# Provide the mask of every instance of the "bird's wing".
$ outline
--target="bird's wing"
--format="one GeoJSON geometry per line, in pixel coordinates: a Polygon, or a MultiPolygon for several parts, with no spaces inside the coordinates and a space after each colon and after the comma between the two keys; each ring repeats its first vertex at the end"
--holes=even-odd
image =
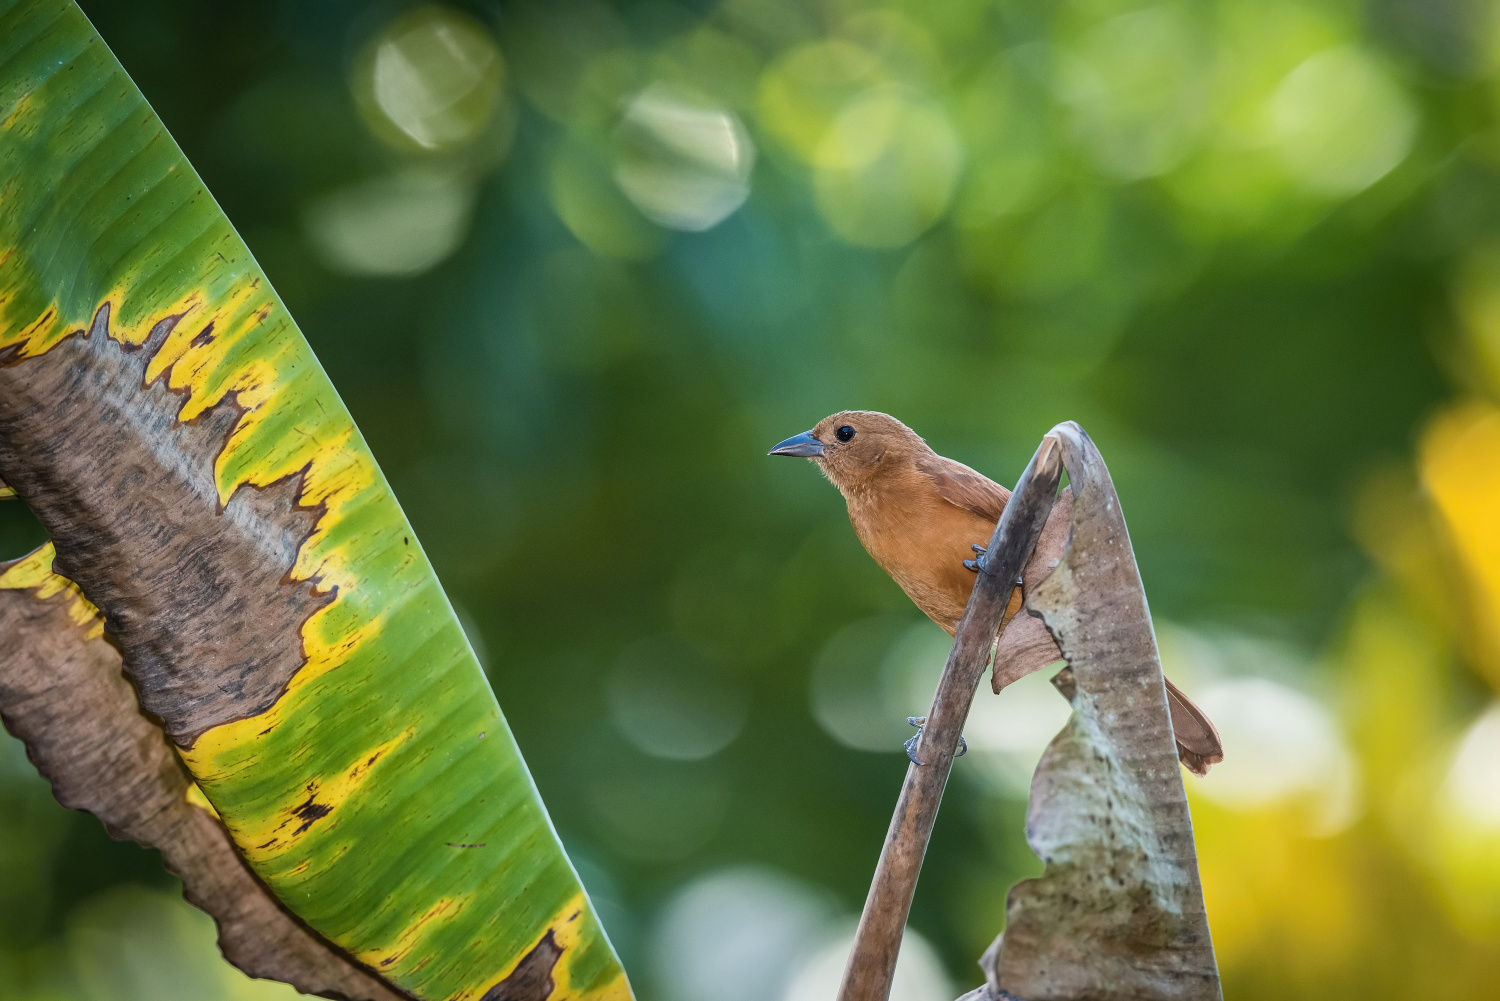
{"type": "Polygon", "coordinates": [[[993,522],[998,521],[1009,498],[1010,491],[981,474],[957,461],[934,455],[917,465],[919,469],[934,484],[940,497],[953,506],[970,511],[993,522]]]}

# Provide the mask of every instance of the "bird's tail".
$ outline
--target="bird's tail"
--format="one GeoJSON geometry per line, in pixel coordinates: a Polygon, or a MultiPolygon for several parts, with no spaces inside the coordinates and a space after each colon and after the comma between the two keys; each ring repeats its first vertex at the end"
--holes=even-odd
{"type": "Polygon", "coordinates": [[[1223,760],[1223,748],[1218,732],[1205,713],[1168,679],[1164,678],[1172,723],[1180,760],[1193,773],[1203,777],[1208,773],[1210,766],[1223,760]]]}

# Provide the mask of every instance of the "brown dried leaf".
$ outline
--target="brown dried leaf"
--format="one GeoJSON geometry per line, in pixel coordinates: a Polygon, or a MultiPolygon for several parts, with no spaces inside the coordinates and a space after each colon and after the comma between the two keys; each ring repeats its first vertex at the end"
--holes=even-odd
{"type": "Polygon", "coordinates": [[[1074,496],[1071,532],[1063,561],[1029,597],[1071,664],[1056,680],[1075,708],[1069,722],[1045,753],[1034,777],[1027,819],[1027,841],[1047,865],[1043,876],[1015,885],[1008,898],[1006,927],[987,969],[990,997],[1010,995],[1030,1001],[1216,1001],[1222,996],[1199,880],[1191,822],[1179,768],[1165,686],[1147,604],[1117,496],[1104,463],[1089,438],[1074,424],[1057,427],[1074,496]]]}
{"type": "Polygon", "coordinates": [[[114,838],[158,849],[168,869],[184,881],[184,897],[216,919],[224,957],[251,976],[283,981],[308,994],[368,1001],[397,1001],[404,997],[298,923],[276,901],[240,858],[223,826],[209,810],[190,802],[193,783],[158,722],[141,712],[133,689],[123,675],[120,655],[103,637],[103,620],[72,583],[52,573],[51,545],[23,559],[0,565],[0,715],[7,730],[24,742],[29,756],[63,805],[95,814],[114,838]]]}
{"type": "MultiPolygon", "coordinates": [[[[1039,617],[1024,613],[1015,615],[1000,631],[992,661],[992,689],[997,695],[1005,687],[1036,671],[1062,660],[1063,654],[1039,617]]],[[[1049,576],[1060,562],[1066,545],[1073,506],[1072,490],[1070,486],[1060,492],[1044,525],[1036,546],[1024,570],[1024,592],[1031,593],[1049,576]]]]}

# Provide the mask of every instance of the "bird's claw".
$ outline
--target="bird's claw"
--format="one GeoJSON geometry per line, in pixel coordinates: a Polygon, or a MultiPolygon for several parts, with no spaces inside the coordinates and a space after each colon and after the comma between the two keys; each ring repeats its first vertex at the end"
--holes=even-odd
{"type": "Polygon", "coordinates": [[[909,758],[914,764],[921,766],[925,764],[916,758],[915,754],[916,746],[921,736],[927,717],[907,717],[908,723],[918,728],[918,732],[904,743],[904,747],[909,758]]]}
{"type": "Polygon", "coordinates": [[[974,544],[970,547],[977,555],[976,559],[963,561],[964,567],[972,572],[978,572],[984,569],[983,558],[987,553],[987,547],[978,544],[974,544]]]}
{"type": "MultiPolygon", "coordinates": [[[[915,753],[917,744],[921,736],[927,720],[926,716],[920,717],[908,717],[908,723],[918,728],[918,733],[914,735],[903,744],[910,761],[919,766],[926,765],[915,757],[915,753]]],[[[955,757],[963,756],[967,751],[967,742],[960,734],[958,748],[955,757]]]]}

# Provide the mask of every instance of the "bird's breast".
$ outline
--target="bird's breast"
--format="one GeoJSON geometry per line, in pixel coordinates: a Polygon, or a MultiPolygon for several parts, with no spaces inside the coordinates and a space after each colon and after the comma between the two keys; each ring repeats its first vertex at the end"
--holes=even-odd
{"type": "Polygon", "coordinates": [[[974,584],[974,574],[963,566],[963,560],[974,557],[971,544],[987,545],[994,526],[975,514],[956,508],[939,498],[927,498],[896,497],[858,505],[850,498],[850,517],[859,538],[869,553],[924,613],[951,634],[955,630],[974,584]]]}

